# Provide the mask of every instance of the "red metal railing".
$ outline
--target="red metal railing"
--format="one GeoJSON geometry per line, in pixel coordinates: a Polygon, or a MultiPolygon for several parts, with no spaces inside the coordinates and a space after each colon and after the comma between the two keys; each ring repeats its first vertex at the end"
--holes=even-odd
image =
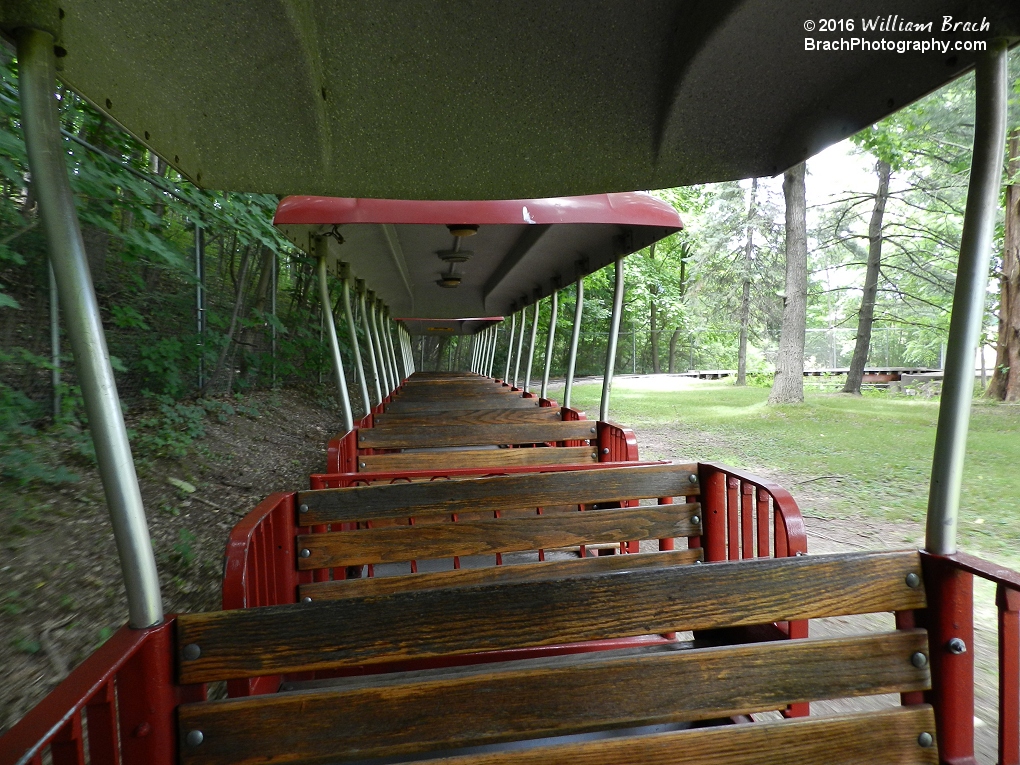
{"type": "Polygon", "coordinates": [[[916,615],[917,621],[928,628],[933,689],[927,695],[935,710],[940,761],[954,765],[974,764],[974,664],[973,579],[975,575],[995,584],[998,616],[998,678],[999,684],[998,765],[1020,765],[1020,573],[964,553],[947,556],[937,556],[921,551],[929,609],[916,615]]]}
{"type": "Polygon", "coordinates": [[[174,685],[172,632],[173,616],[162,624],[146,630],[134,630],[124,626],[78,667],[3,737],[0,746],[0,765],[41,765],[45,762],[62,765],[173,765],[177,758],[175,708],[180,703],[205,699],[205,686],[178,686],[174,685]]]}

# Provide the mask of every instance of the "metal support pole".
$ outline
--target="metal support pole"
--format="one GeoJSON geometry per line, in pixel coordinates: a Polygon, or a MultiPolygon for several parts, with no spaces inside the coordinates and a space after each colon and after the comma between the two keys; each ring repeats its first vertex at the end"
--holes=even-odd
{"type": "Polygon", "coordinates": [[[196,282],[196,325],[199,349],[198,368],[198,390],[203,390],[205,386],[205,365],[204,350],[205,316],[204,263],[203,231],[200,222],[196,219],[194,231],[196,282]]]}
{"type": "Polygon", "coordinates": [[[317,242],[317,248],[321,248],[322,252],[318,256],[318,279],[321,307],[333,360],[334,371],[340,397],[346,432],[353,430],[353,416],[333,314],[327,279],[327,268],[325,251],[326,243],[324,238],[320,238],[317,242]]]}
{"type": "Polygon", "coordinates": [[[470,369],[471,372],[477,372],[477,359],[480,340],[479,339],[479,334],[475,333],[472,337],[471,341],[472,347],[472,351],[470,369]]]}
{"type": "Polygon", "coordinates": [[[508,340],[507,355],[506,360],[505,371],[503,377],[504,382],[508,381],[513,353],[513,347],[514,337],[516,330],[516,313],[511,315],[511,327],[508,340]]]}
{"type": "Polygon", "coordinates": [[[491,379],[498,345],[499,325],[493,325],[492,330],[492,337],[487,370],[487,374],[491,379]]]}
{"type": "Polygon", "coordinates": [[[274,249],[273,256],[273,263],[271,277],[271,303],[270,307],[273,320],[271,328],[272,388],[275,388],[277,383],[277,335],[276,322],[278,321],[277,312],[278,268],[278,254],[274,249]]]}
{"type": "Polygon", "coordinates": [[[413,360],[413,355],[411,351],[410,341],[410,337],[406,330],[401,327],[400,337],[406,365],[409,377],[415,372],[413,360]]]}
{"type": "Polygon", "coordinates": [[[342,283],[342,295],[345,317],[355,361],[356,373],[365,415],[369,414],[372,409],[363,362],[353,314],[350,296],[350,280],[349,275],[345,274],[342,283]]]}
{"type": "Polygon", "coordinates": [[[368,313],[370,324],[370,330],[372,337],[374,349],[376,356],[376,367],[378,370],[380,383],[382,387],[382,393],[383,397],[388,396],[392,389],[389,378],[388,370],[386,368],[377,319],[377,305],[374,296],[368,296],[368,313]]]}
{"type": "Polygon", "coordinates": [[[551,296],[551,310],[546,349],[546,353],[543,378],[540,394],[540,398],[544,399],[548,398],[548,385],[551,367],[551,362],[554,348],[555,336],[558,314],[558,292],[554,291],[551,296]]]}
{"type": "Polygon", "coordinates": [[[384,313],[382,329],[385,339],[385,343],[394,381],[394,389],[398,388],[402,380],[398,366],[397,360],[392,341],[392,320],[387,308],[384,313]]]}
{"type": "Polygon", "coordinates": [[[51,262],[48,262],[49,290],[50,335],[51,345],[51,377],[53,418],[54,422],[58,422],[62,414],[61,393],[61,368],[60,345],[59,308],[59,297],[56,279],[51,262]]]}
{"type": "Polygon", "coordinates": [[[382,392],[372,336],[366,303],[366,297],[360,281],[358,286],[359,306],[359,311],[361,316],[365,338],[367,354],[370,362],[373,379],[374,389],[376,396],[376,403],[381,405],[383,396],[382,392]]]}
{"type": "Polygon", "coordinates": [[[571,404],[571,398],[582,317],[584,294],[583,277],[577,280],[574,318],[568,359],[568,363],[565,384],[563,406],[568,408],[571,404]]]}
{"type": "Polygon", "coordinates": [[[394,368],[390,360],[388,345],[386,335],[386,310],[384,305],[381,300],[376,298],[378,332],[380,344],[380,350],[386,373],[386,377],[389,382],[390,392],[396,389],[397,383],[397,376],[394,368]]]}
{"type": "Polygon", "coordinates": [[[975,375],[975,352],[983,322],[992,238],[1000,188],[1007,105],[1007,48],[1002,40],[991,41],[988,51],[978,59],[975,81],[976,93],[974,148],[952,312],[931,477],[926,532],[926,550],[945,556],[956,552],[956,536],[966,444],[975,375]]]}
{"type": "Polygon", "coordinates": [[[613,305],[602,394],[601,398],[599,419],[603,422],[608,422],[610,397],[612,384],[623,305],[624,289],[624,272],[622,256],[615,261],[615,281],[613,305]]]}
{"type": "Polygon", "coordinates": [[[146,628],[163,622],[163,609],[156,566],[131,451],[83,241],[77,219],[72,191],[68,179],[54,93],[56,88],[54,39],[48,32],[23,27],[16,32],[23,125],[31,175],[50,256],[91,431],[126,588],[131,627],[146,628]]]}
{"type": "Polygon", "coordinates": [[[540,311],[539,310],[539,302],[534,303],[534,311],[531,331],[530,336],[530,344],[524,384],[524,392],[530,392],[530,387],[537,334],[538,324],[540,311]]]}
{"type": "Polygon", "coordinates": [[[521,309],[521,329],[519,335],[514,370],[513,385],[516,389],[520,371],[527,314],[527,306],[521,309]]]}

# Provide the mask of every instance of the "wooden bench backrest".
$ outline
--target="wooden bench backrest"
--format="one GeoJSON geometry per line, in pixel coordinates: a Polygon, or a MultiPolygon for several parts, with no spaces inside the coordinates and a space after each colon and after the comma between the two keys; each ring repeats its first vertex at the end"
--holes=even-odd
{"type": "Polygon", "coordinates": [[[561,421],[560,408],[531,406],[527,408],[496,408],[439,410],[422,413],[395,413],[387,410],[373,417],[374,427],[415,426],[488,425],[529,423],[561,421]]]}
{"type": "MultiPolygon", "coordinates": [[[[929,664],[911,658],[928,652],[926,633],[920,629],[862,636],[771,642],[710,648],[610,652],[413,673],[352,678],[331,687],[244,699],[183,705],[179,713],[182,740],[192,730],[203,731],[202,745],[180,747],[184,763],[256,762],[275,757],[306,761],[339,761],[434,752],[463,746],[682,720],[704,720],[784,708],[788,703],[929,689],[929,664]]],[[[924,586],[912,586],[907,574],[921,575],[918,553],[859,553],[589,572],[515,583],[499,582],[418,592],[403,592],[332,602],[180,616],[177,624],[180,679],[189,683],[424,656],[436,656],[658,632],[761,624],[784,620],[924,608],[924,586]]],[[[932,710],[924,705],[877,713],[707,729],[467,756],[469,763],[516,762],[695,763],[762,762],[764,750],[773,758],[808,763],[881,762],[936,763],[936,752],[918,742],[922,733],[934,733],[932,710]]]]}
{"type": "Polygon", "coordinates": [[[446,468],[491,468],[548,465],[571,465],[596,463],[598,459],[597,448],[588,446],[550,447],[515,449],[465,449],[454,451],[387,453],[358,456],[358,472],[388,472],[422,470],[440,470],[446,468]]]}
{"type": "MultiPolygon", "coordinates": [[[[299,525],[306,526],[365,521],[413,516],[444,515],[472,512],[495,513],[519,509],[571,505],[602,505],[640,499],[700,496],[697,463],[671,463],[602,469],[506,475],[481,478],[464,478],[445,481],[411,482],[306,491],[298,493],[299,525]]],[[[507,450],[507,452],[541,451],[536,449],[507,450]]],[[[546,449],[551,452],[567,449],[546,449]]]]}
{"type": "Polygon", "coordinates": [[[428,425],[407,425],[403,423],[360,429],[358,433],[358,448],[386,449],[425,448],[463,446],[538,444],[571,440],[585,440],[597,438],[597,423],[586,421],[550,421],[546,422],[520,422],[493,424],[460,424],[450,425],[439,422],[428,425]]]}
{"type": "Polygon", "coordinates": [[[500,398],[478,397],[444,396],[433,400],[426,400],[417,398],[404,400],[398,399],[386,404],[384,411],[388,413],[416,413],[447,410],[491,408],[512,408],[529,409],[539,407],[539,398],[523,398],[519,393],[500,395],[500,398]]]}

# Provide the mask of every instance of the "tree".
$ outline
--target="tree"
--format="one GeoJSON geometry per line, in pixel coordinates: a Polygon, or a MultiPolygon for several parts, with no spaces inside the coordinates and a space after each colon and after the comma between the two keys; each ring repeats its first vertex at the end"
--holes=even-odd
{"type": "Polygon", "coordinates": [[[1011,402],[1020,400],[1020,128],[1014,128],[1010,133],[1008,144],[1009,157],[1005,203],[1004,241],[1000,279],[1000,294],[999,323],[996,362],[992,377],[986,392],[987,397],[1011,402]]]}
{"type": "Polygon", "coordinates": [[[746,230],[746,240],[744,250],[744,269],[739,319],[740,323],[740,330],[738,342],[738,364],[736,382],[737,387],[746,385],[747,348],[748,330],[750,315],[751,274],[754,257],[753,228],[756,211],[756,196],[758,184],[758,178],[753,178],[750,185],[746,230]]]}
{"type": "Polygon", "coordinates": [[[869,246],[866,273],[860,309],[858,315],[858,327],[854,351],[843,392],[860,395],[864,370],[870,350],[875,303],[881,266],[883,219],[888,198],[891,169],[890,164],[883,160],[879,160],[876,166],[878,184],[869,229],[869,246]]]}
{"type": "Polygon", "coordinates": [[[807,291],[807,243],[806,220],[805,163],[801,162],[784,173],[784,194],[786,202],[786,273],[782,329],[774,383],[769,398],[769,404],[779,404],[803,402],[804,343],[805,339],[807,291]]]}

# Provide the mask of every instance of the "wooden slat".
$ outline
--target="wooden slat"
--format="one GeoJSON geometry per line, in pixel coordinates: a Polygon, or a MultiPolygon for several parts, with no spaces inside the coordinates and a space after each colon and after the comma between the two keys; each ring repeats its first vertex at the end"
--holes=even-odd
{"type": "Polygon", "coordinates": [[[441,410],[424,414],[416,413],[403,414],[384,412],[373,418],[374,427],[433,425],[449,426],[454,425],[503,424],[560,421],[560,409],[553,407],[532,407],[525,409],[508,409],[504,408],[453,410],[441,410]]]}
{"type": "Polygon", "coordinates": [[[782,708],[794,702],[929,689],[929,668],[914,668],[909,657],[918,650],[927,654],[926,632],[919,630],[860,637],[794,641],[621,656],[590,654],[434,673],[418,672],[412,678],[385,676],[358,679],[342,688],[181,705],[180,730],[202,730],[205,739],[200,747],[182,747],[182,762],[198,765],[220,765],[265,762],[365,759],[576,733],[596,729],[716,718],[782,708]]]}
{"type": "Polygon", "coordinates": [[[630,570],[654,566],[690,564],[703,559],[703,550],[696,548],[676,551],[603,556],[592,558],[462,569],[429,573],[341,580],[304,584],[299,587],[299,598],[309,597],[314,601],[339,599],[411,591],[500,582],[506,583],[542,580],[560,576],[603,571],[630,570]]]}
{"type": "Polygon", "coordinates": [[[196,660],[177,656],[181,683],[189,683],[498,649],[560,644],[592,639],[763,624],[778,621],[925,608],[924,587],[910,588],[904,581],[908,573],[922,574],[917,551],[855,553],[741,561],[582,575],[549,581],[483,585],[313,603],[178,616],[178,650],[195,643],[202,652],[196,660]]]}
{"type": "MultiPolygon", "coordinates": [[[[302,526],[432,513],[456,513],[468,511],[500,511],[523,507],[542,507],[557,505],[609,503],[630,499],[699,495],[699,484],[690,480],[697,477],[697,464],[664,464],[617,468],[508,475],[490,477],[352,487],[301,492],[297,503],[309,509],[299,517],[302,526]]],[[[501,454],[535,451],[539,449],[501,450],[501,454]]],[[[545,451],[566,451],[565,447],[545,451]]],[[[448,463],[440,469],[452,467],[448,463]]]]}
{"type": "Polygon", "coordinates": [[[394,401],[386,405],[385,409],[387,413],[426,412],[454,409],[472,409],[496,407],[501,408],[516,408],[527,409],[539,407],[539,399],[535,398],[527,399],[521,398],[518,393],[490,400],[483,404],[477,399],[473,398],[460,399],[456,396],[435,400],[428,401],[420,400],[394,401]]]}
{"type": "Polygon", "coordinates": [[[429,425],[410,426],[403,425],[367,428],[358,431],[358,448],[425,448],[436,447],[517,444],[530,444],[571,440],[596,439],[596,423],[587,421],[554,421],[534,423],[523,422],[507,424],[468,424],[446,425],[439,422],[429,425]]]}
{"type": "Polygon", "coordinates": [[[701,534],[701,525],[692,523],[691,518],[700,514],[700,504],[685,504],[584,511],[565,515],[467,521],[452,523],[420,523],[413,526],[399,526],[299,535],[296,547],[308,556],[297,558],[301,570],[425,559],[526,551],[580,544],[695,536],[701,534]]]}
{"type": "Polygon", "coordinates": [[[514,449],[485,449],[437,452],[396,453],[358,456],[358,472],[389,472],[403,470],[437,470],[455,468],[494,467],[509,467],[559,464],[564,465],[593,463],[597,461],[596,447],[538,447],[514,449]]]}

